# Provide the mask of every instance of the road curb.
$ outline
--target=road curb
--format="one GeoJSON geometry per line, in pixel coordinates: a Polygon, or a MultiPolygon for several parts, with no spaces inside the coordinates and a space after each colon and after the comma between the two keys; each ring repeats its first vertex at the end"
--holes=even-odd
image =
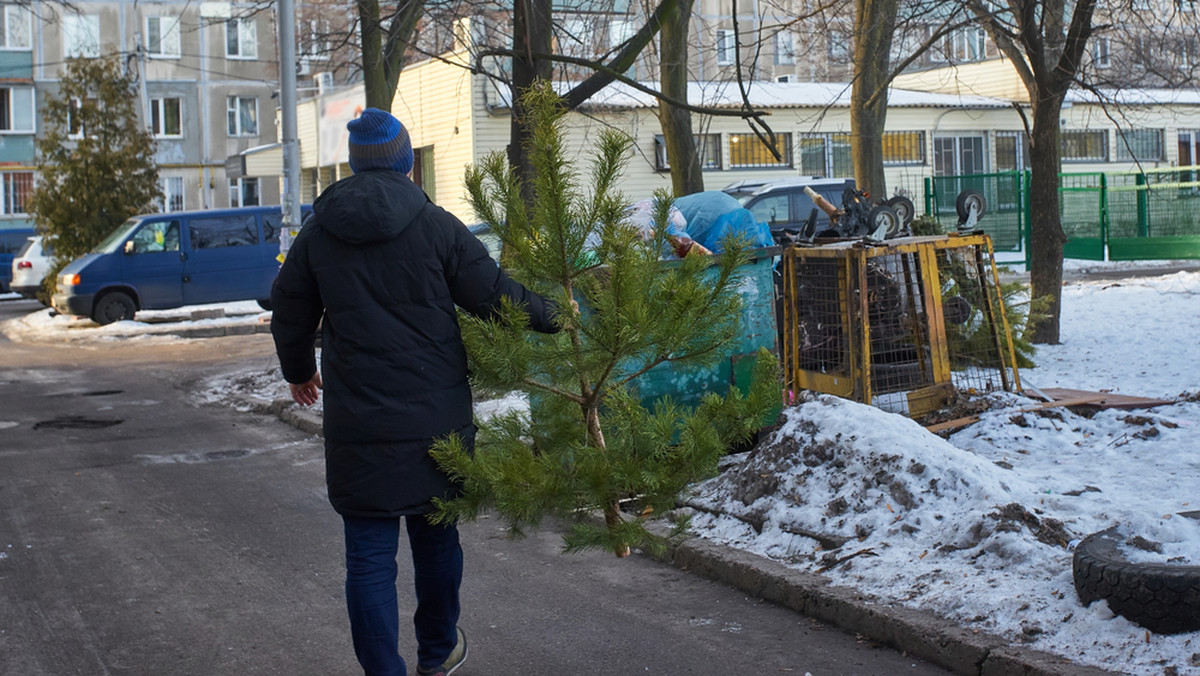
{"type": "MultiPolygon", "coordinates": [[[[660,555],[642,553],[688,573],[737,588],[754,597],[779,605],[811,618],[942,667],[960,676],[1102,676],[1118,673],[1073,663],[1060,656],[1012,644],[1001,637],[967,629],[933,613],[881,603],[876,599],[846,587],[833,586],[827,577],[788,568],[780,563],[752,553],[695,537],[672,542],[660,555]]],[[[295,407],[289,399],[269,400],[245,394],[239,398],[245,408],[271,415],[307,433],[323,437],[321,416],[295,407]]]]}

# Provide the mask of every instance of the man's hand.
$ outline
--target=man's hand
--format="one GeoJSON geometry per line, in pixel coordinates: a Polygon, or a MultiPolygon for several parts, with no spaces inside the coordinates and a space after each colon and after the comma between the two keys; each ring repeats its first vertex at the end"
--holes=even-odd
{"type": "Polygon", "coordinates": [[[305,406],[309,406],[317,402],[322,384],[322,379],[318,370],[307,382],[296,384],[289,383],[290,392],[293,399],[296,403],[305,406]]]}

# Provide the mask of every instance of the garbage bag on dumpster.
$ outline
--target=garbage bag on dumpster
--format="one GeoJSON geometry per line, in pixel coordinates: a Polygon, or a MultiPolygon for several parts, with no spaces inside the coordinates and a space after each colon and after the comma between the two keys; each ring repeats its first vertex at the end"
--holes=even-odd
{"type": "Polygon", "coordinates": [[[721,191],[706,191],[678,198],[675,205],[687,221],[687,235],[714,252],[724,251],[723,240],[730,235],[739,236],[748,241],[751,247],[758,248],[772,246],[774,242],[767,225],[756,221],[750,211],[742,207],[735,197],[721,191]]]}

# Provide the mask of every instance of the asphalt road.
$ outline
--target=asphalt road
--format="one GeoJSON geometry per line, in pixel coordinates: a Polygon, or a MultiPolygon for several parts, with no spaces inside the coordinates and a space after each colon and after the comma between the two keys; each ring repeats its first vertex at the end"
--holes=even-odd
{"type": "MultiPolygon", "coordinates": [[[[272,418],[200,402],[190,394],[205,377],[247,366],[272,364],[270,338],[259,335],[184,341],[135,340],[66,346],[15,344],[0,337],[0,675],[130,674],[207,676],[233,674],[335,675],[360,673],[351,650],[342,594],[340,521],[325,499],[321,442],[272,418]]],[[[607,554],[562,555],[558,533],[546,530],[521,541],[506,541],[497,523],[486,519],[462,527],[467,564],[462,625],[470,638],[471,656],[461,676],[793,673],[798,674],[942,674],[946,671],[645,558],[616,559],[607,554]]],[[[0,321],[35,309],[33,302],[0,300],[0,321]]],[[[402,556],[399,587],[405,603],[410,573],[402,556]]],[[[402,632],[403,654],[415,654],[414,639],[402,632]]]]}

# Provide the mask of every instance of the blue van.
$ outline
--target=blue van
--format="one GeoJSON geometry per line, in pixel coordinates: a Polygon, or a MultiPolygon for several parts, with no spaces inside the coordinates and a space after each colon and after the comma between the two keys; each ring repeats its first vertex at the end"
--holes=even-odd
{"type": "MultiPolygon", "coordinates": [[[[100,324],[132,319],[137,310],[173,308],[188,305],[256,299],[266,308],[272,284],[277,273],[282,210],[280,205],[152,214],[136,216],[124,223],[88,254],[72,261],[60,273],[58,291],[52,298],[53,307],[60,313],[87,316],[100,324]]],[[[311,212],[311,205],[302,205],[302,217],[311,212]]]]}

